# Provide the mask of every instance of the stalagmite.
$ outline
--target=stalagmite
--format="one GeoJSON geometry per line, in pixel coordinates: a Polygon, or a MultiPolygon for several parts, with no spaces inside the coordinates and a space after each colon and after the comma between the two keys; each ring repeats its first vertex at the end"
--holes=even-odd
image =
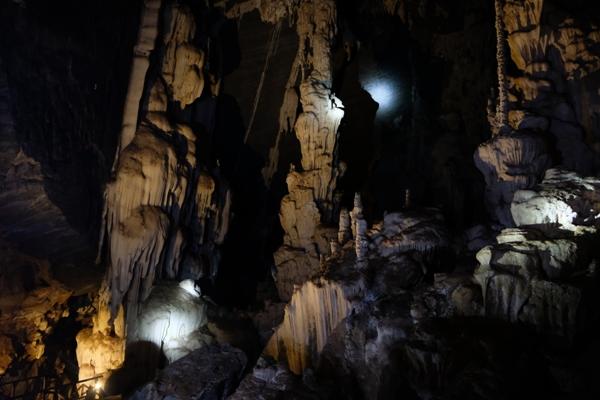
{"type": "Polygon", "coordinates": [[[105,286],[100,291],[95,304],[97,312],[93,319],[93,327],[85,329],[79,332],[76,337],[77,346],[76,353],[79,370],[79,381],[98,376],[102,376],[100,382],[104,382],[110,372],[119,368],[125,360],[125,323],[123,306],[119,307],[117,315],[113,318],[109,308],[110,294],[105,286]]]}
{"type": "Polygon", "coordinates": [[[359,193],[355,193],[354,202],[354,206],[352,210],[349,214],[350,215],[351,225],[352,237],[355,238],[357,237],[357,221],[363,217],[362,211],[363,213],[362,201],[359,193]]]}
{"type": "Polygon", "coordinates": [[[338,238],[338,242],[343,245],[352,238],[352,230],[351,226],[350,215],[347,209],[343,208],[340,212],[339,223],[338,238]]]}

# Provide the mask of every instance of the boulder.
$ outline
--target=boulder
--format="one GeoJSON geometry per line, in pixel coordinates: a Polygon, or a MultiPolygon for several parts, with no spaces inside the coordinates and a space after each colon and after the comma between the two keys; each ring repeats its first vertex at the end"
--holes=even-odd
{"type": "Polygon", "coordinates": [[[138,390],[130,399],[134,400],[222,400],[231,394],[240,381],[247,362],[246,357],[242,351],[227,345],[209,345],[193,352],[170,365],[161,372],[155,381],[138,390]]]}

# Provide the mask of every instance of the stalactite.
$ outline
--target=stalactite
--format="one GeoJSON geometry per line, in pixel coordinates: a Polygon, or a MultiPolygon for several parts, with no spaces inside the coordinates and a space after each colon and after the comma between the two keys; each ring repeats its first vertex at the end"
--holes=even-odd
{"type": "Polygon", "coordinates": [[[277,359],[287,361],[290,370],[298,374],[302,373],[305,368],[314,366],[319,354],[325,345],[331,333],[336,327],[351,311],[351,304],[346,298],[343,288],[340,284],[322,278],[316,282],[308,281],[299,290],[295,292],[290,304],[286,307],[284,320],[266,346],[265,353],[277,359]]]}
{"type": "Polygon", "coordinates": [[[228,186],[221,177],[218,167],[208,172],[205,160],[199,159],[197,132],[185,124],[172,122],[168,103],[178,103],[182,110],[201,96],[204,89],[204,51],[193,44],[197,28],[196,16],[189,7],[178,2],[171,2],[163,9],[164,31],[158,42],[163,44],[151,58],[155,63],[156,76],[146,80],[148,87],[137,117],[140,122],[132,137],[122,138],[126,142],[115,165],[115,177],[106,185],[102,232],[99,253],[104,251],[108,266],[105,284],[110,294],[109,305],[113,318],[121,305],[125,304],[128,324],[135,319],[139,304],[147,298],[156,279],[178,279],[186,257],[199,258],[206,256],[208,263],[188,273],[214,275],[218,272],[219,252],[218,245],[223,242],[228,226],[230,206],[230,196],[228,186]]]}
{"type": "Polygon", "coordinates": [[[494,136],[498,134],[506,127],[508,127],[508,87],[506,67],[505,42],[506,42],[504,21],[503,0],[495,0],[495,20],[496,42],[497,80],[498,78],[498,98],[496,106],[495,123],[492,128],[494,136]]]}
{"type": "Polygon", "coordinates": [[[140,100],[141,100],[146,78],[146,74],[150,64],[150,55],[154,49],[157,36],[162,0],[144,0],[142,8],[137,42],[134,48],[134,55],[129,83],[129,88],[127,93],[123,115],[123,121],[117,153],[117,157],[115,157],[115,167],[120,153],[130,144],[134,137],[138,121],[140,100]]]}

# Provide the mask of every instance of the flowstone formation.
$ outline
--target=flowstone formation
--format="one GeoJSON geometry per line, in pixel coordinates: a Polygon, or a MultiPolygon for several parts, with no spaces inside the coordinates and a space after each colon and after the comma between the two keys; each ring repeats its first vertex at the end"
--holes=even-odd
{"type": "MultiPolygon", "coordinates": [[[[106,185],[103,221],[99,249],[99,260],[105,260],[108,267],[98,303],[98,315],[107,318],[100,322],[96,318],[92,332],[78,335],[79,346],[84,350],[94,343],[115,341],[112,347],[124,349],[125,332],[118,332],[124,310],[125,318],[125,331],[130,332],[127,341],[148,340],[159,348],[163,346],[161,336],[168,330],[148,332],[148,318],[157,319],[160,326],[163,317],[148,315],[147,304],[153,304],[150,295],[156,280],[196,280],[202,277],[214,278],[218,270],[220,258],[218,246],[223,243],[229,221],[230,194],[227,184],[220,174],[218,166],[211,167],[212,160],[199,159],[201,131],[190,127],[191,121],[184,121],[173,109],[185,110],[204,96],[211,96],[204,84],[206,74],[204,50],[198,47],[194,39],[199,31],[197,17],[188,6],[176,1],[149,1],[144,4],[125,111],[119,150],[114,168],[114,179],[106,185]]],[[[165,304],[174,306],[163,313],[184,312],[184,316],[178,320],[180,332],[165,342],[167,357],[172,361],[200,346],[191,344],[187,347],[178,342],[201,326],[204,316],[202,306],[190,301],[183,305],[169,300],[165,304]]],[[[107,364],[111,370],[117,365],[116,359],[107,364]]],[[[105,372],[94,366],[95,373],[105,372]]],[[[209,126],[211,121],[201,121],[209,126]]]]}
{"type": "MultiPolygon", "coordinates": [[[[192,44],[197,28],[194,14],[188,7],[177,2],[169,2],[162,17],[167,28],[160,39],[160,57],[155,58],[159,74],[145,76],[145,95],[137,100],[143,104],[140,114],[140,122],[131,140],[126,138],[127,128],[122,135],[122,148],[115,166],[115,179],[106,187],[105,198],[104,227],[101,238],[106,240],[106,259],[109,265],[106,286],[111,293],[110,303],[111,311],[114,316],[120,305],[126,304],[127,315],[135,319],[137,305],[146,299],[156,279],[176,279],[185,274],[194,279],[210,274],[215,274],[219,263],[218,246],[223,241],[228,225],[229,192],[217,169],[209,171],[205,160],[199,160],[198,134],[188,124],[174,122],[169,110],[169,103],[183,109],[201,96],[204,88],[203,51],[192,44]],[[207,261],[206,265],[199,261],[204,257],[207,261]]],[[[154,29],[142,24],[136,50],[151,40],[154,29]]],[[[157,23],[153,3],[145,5],[144,22],[157,23]]],[[[130,90],[138,90],[134,84],[130,90]]],[[[133,81],[138,72],[134,71],[133,81]]]]}
{"type": "MultiPolygon", "coordinates": [[[[335,213],[335,191],[337,180],[342,172],[337,159],[337,146],[338,128],[344,114],[341,102],[332,92],[331,46],[336,30],[336,6],[333,0],[306,0],[298,3],[295,14],[297,32],[300,44],[289,82],[300,79],[298,91],[302,111],[294,123],[294,131],[300,143],[302,171],[291,170],[287,178],[288,193],[281,202],[280,220],[284,231],[284,244],[274,255],[277,272],[277,284],[280,297],[285,301],[290,299],[295,287],[301,284],[319,271],[320,258],[329,254],[329,239],[336,233],[322,224],[331,221],[335,213]]],[[[284,104],[286,110],[294,108],[289,104],[284,104]]]]}
{"type": "MultiPolygon", "coordinates": [[[[442,260],[449,250],[449,238],[441,216],[436,210],[409,211],[387,214],[383,221],[366,230],[366,220],[361,219],[360,199],[357,195],[356,206],[352,213],[355,229],[349,229],[349,233],[340,233],[337,252],[324,260],[322,276],[308,281],[294,293],[291,301],[286,307],[284,321],[277,329],[265,349],[266,354],[284,362],[293,373],[300,374],[308,369],[318,367],[321,355],[331,338],[343,333],[347,326],[347,317],[367,310],[381,298],[405,297],[406,290],[415,286],[434,270],[443,269],[442,260]]],[[[342,213],[342,222],[346,217],[347,213],[342,213]]]]}

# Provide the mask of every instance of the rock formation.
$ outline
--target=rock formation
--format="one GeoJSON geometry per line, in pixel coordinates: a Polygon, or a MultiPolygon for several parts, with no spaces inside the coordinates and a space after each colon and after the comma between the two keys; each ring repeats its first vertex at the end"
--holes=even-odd
{"type": "Polygon", "coordinates": [[[552,164],[544,140],[540,135],[533,133],[516,132],[511,134],[498,135],[479,146],[474,156],[475,164],[483,174],[486,182],[486,189],[485,196],[486,204],[492,216],[504,226],[514,226],[510,212],[510,205],[517,190],[529,188],[538,182],[547,168],[552,164]]]}
{"type": "MultiPolygon", "coordinates": [[[[140,121],[131,140],[122,136],[122,147],[115,169],[115,179],[108,184],[105,193],[104,224],[100,239],[106,238],[109,269],[106,285],[111,293],[110,306],[113,317],[121,304],[125,304],[128,318],[135,318],[138,304],[147,298],[156,278],[176,279],[183,275],[196,279],[216,272],[219,260],[217,246],[223,242],[228,223],[230,202],[227,185],[220,177],[218,170],[208,171],[207,160],[199,160],[198,133],[184,123],[173,123],[167,109],[169,102],[177,102],[182,109],[201,97],[204,88],[203,51],[191,44],[197,29],[194,13],[188,7],[176,2],[170,2],[164,12],[166,30],[161,38],[160,56],[157,60],[158,76],[146,76],[144,83],[148,96],[142,99],[144,106],[140,111],[140,121]],[[208,259],[208,265],[193,265],[202,255],[208,259]],[[180,267],[185,264],[186,271],[180,267]]],[[[145,46],[152,38],[153,27],[142,24],[141,32],[138,39],[145,46]]],[[[143,20],[150,24],[155,23],[155,3],[147,4],[143,20]]],[[[133,82],[130,91],[138,91],[133,82]]]]}
{"type": "MultiPolygon", "coordinates": [[[[432,260],[444,254],[449,245],[448,234],[442,223],[442,216],[435,209],[388,214],[383,221],[355,236],[361,238],[358,242],[348,241],[341,243],[340,253],[331,256],[324,261],[325,272],[321,277],[307,282],[295,291],[285,311],[284,320],[274,333],[265,350],[266,354],[286,362],[292,372],[299,374],[318,365],[321,354],[334,333],[347,328],[346,318],[356,312],[364,312],[374,300],[383,297],[399,295],[423,278],[425,273],[431,273],[432,260]],[[369,279],[365,278],[376,271],[375,278],[369,279]]],[[[364,220],[360,218],[360,197],[356,196],[356,206],[352,214],[356,224],[364,220]]],[[[357,232],[362,231],[359,225],[357,232]]]]}
{"type": "MultiPolygon", "coordinates": [[[[66,301],[71,297],[72,292],[54,278],[48,262],[25,255],[6,243],[0,242],[1,261],[0,288],[3,294],[0,312],[0,338],[2,345],[0,349],[3,373],[9,370],[10,366],[25,362],[38,366],[43,360],[48,336],[52,333],[58,321],[69,315],[69,308],[66,301]]],[[[29,371],[22,371],[16,370],[21,373],[29,371]]]]}
{"type": "Polygon", "coordinates": [[[211,345],[195,351],[170,365],[160,373],[156,381],[149,384],[134,394],[131,398],[142,400],[185,399],[223,399],[232,393],[244,370],[247,360],[243,352],[230,346],[211,345]]]}
{"type": "MultiPolygon", "coordinates": [[[[334,0],[307,0],[299,3],[296,16],[297,31],[300,43],[294,71],[300,74],[299,99],[302,106],[302,112],[294,123],[294,131],[300,143],[302,171],[290,171],[287,180],[289,194],[281,202],[280,220],[285,233],[283,247],[276,252],[275,257],[278,273],[278,288],[280,296],[283,300],[289,300],[295,285],[299,285],[318,272],[320,256],[329,254],[329,232],[325,233],[321,223],[332,221],[334,206],[334,192],[340,171],[337,165],[337,144],[338,128],[344,114],[341,101],[332,94],[331,44],[336,31],[336,9],[334,0]]],[[[290,119],[287,112],[283,118],[290,119]]]]}
{"type": "Polygon", "coordinates": [[[549,169],[543,182],[531,189],[518,191],[512,204],[513,218],[520,228],[505,229],[496,238],[497,244],[485,247],[476,255],[480,265],[475,273],[476,280],[481,285],[486,315],[511,321],[528,324],[546,333],[572,338],[578,330],[585,314],[592,305],[586,303],[587,291],[594,286],[596,249],[593,244],[597,239],[598,219],[599,211],[596,206],[598,183],[596,179],[584,179],[573,173],[549,169]]]}
{"type": "Polygon", "coordinates": [[[117,315],[113,318],[107,305],[111,294],[104,288],[96,299],[95,307],[98,312],[93,316],[92,327],[81,330],[76,337],[77,346],[76,354],[79,370],[78,374],[79,380],[84,380],[99,377],[98,383],[104,384],[110,373],[121,367],[125,359],[126,333],[125,329],[124,310],[120,305],[117,315]]]}
{"type": "Polygon", "coordinates": [[[269,359],[261,357],[257,362],[252,372],[244,378],[234,393],[230,398],[232,400],[252,400],[258,398],[268,400],[275,400],[283,397],[291,399],[302,399],[313,400],[328,398],[327,393],[327,389],[308,379],[302,379],[281,365],[276,363],[269,359]]]}
{"type": "Polygon", "coordinates": [[[594,44],[599,40],[599,28],[595,24],[576,19],[555,6],[551,2],[542,0],[508,1],[504,4],[504,20],[511,57],[518,70],[519,75],[509,77],[509,90],[511,105],[510,120],[514,128],[529,128],[550,135],[556,143],[556,147],[560,155],[560,163],[568,169],[583,174],[590,174],[596,162],[590,148],[595,146],[592,132],[595,128],[590,123],[594,110],[589,108],[590,101],[599,94],[592,88],[597,85],[591,75],[600,69],[600,54],[594,44]],[[543,21],[556,21],[551,26],[543,21]]]}
{"type": "Polygon", "coordinates": [[[271,338],[265,350],[266,354],[279,359],[285,359],[291,371],[297,374],[301,374],[303,370],[316,364],[319,355],[336,326],[346,317],[351,310],[351,305],[344,293],[344,288],[340,285],[322,278],[319,280],[306,282],[299,290],[295,291],[290,302],[286,307],[284,321],[277,329],[271,338]]]}
{"type": "Polygon", "coordinates": [[[142,305],[137,319],[133,325],[129,327],[128,342],[133,343],[138,342],[151,343],[164,354],[170,364],[213,340],[200,330],[207,324],[207,315],[206,305],[200,298],[199,293],[195,292],[192,281],[187,280],[178,285],[168,284],[162,284],[154,287],[149,297],[142,305]]]}

